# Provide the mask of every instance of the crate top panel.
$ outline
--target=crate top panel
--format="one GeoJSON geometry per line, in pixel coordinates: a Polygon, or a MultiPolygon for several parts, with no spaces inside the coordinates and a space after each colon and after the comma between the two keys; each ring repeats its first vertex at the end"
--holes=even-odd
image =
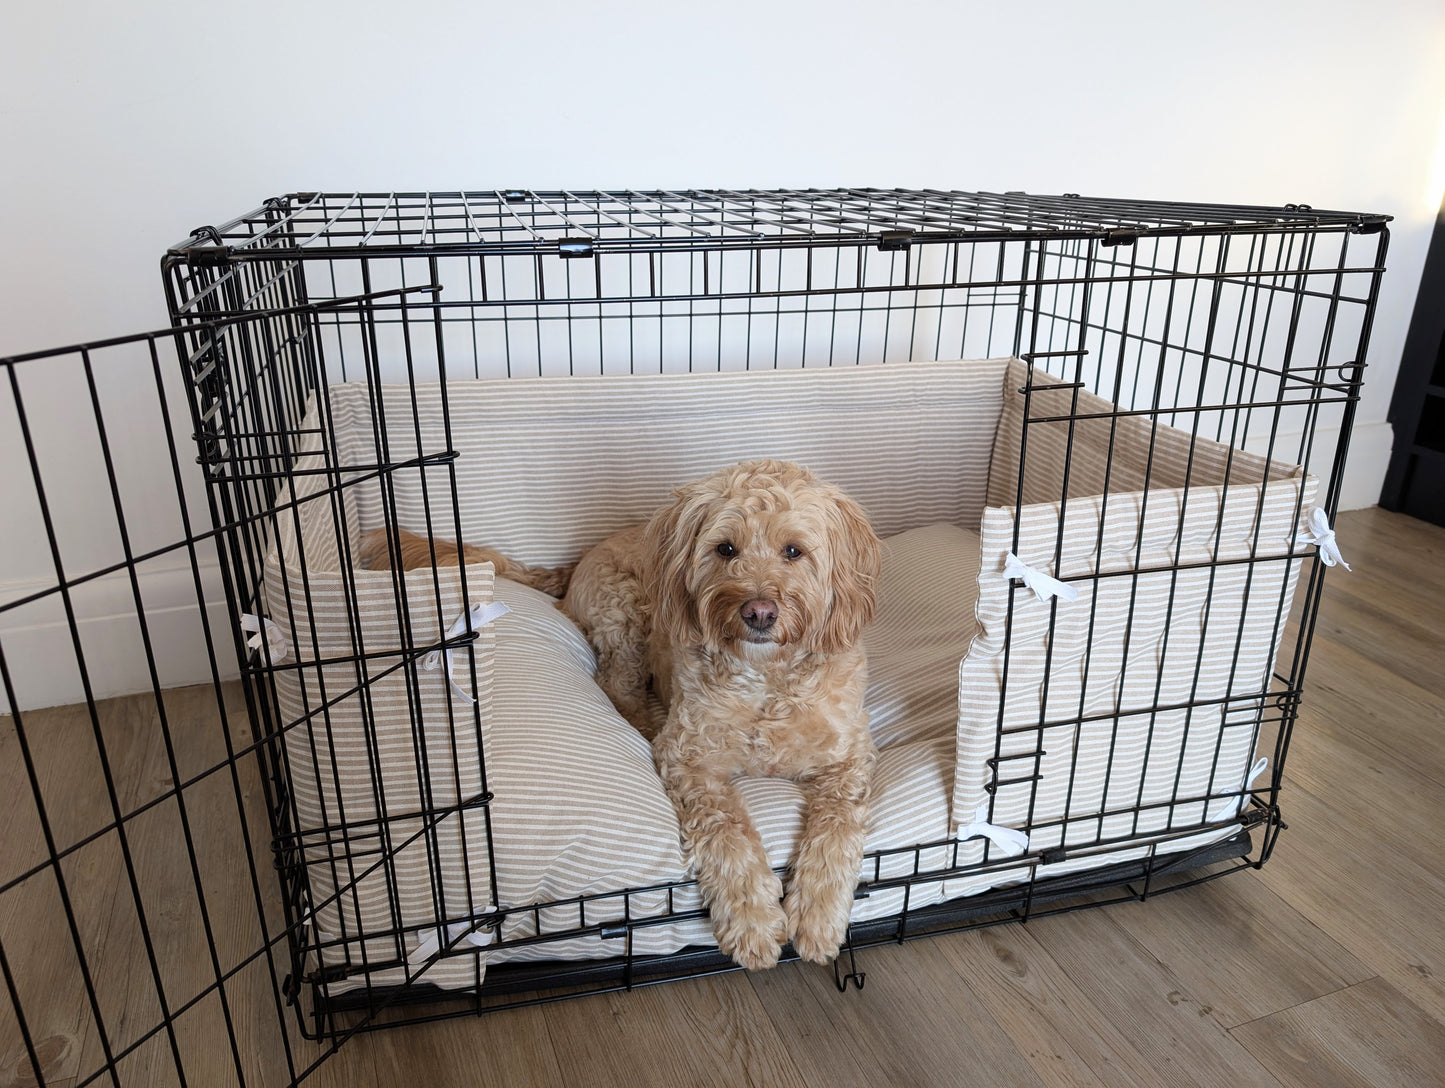
{"type": "Polygon", "coordinates": [[[905,249],[916,243],[1034,238],[1096,238],[1110,245],[1148,236],[1329,231],[1378,232],[1391,217],[1379,214],[1320,210],[1303,203],[1277,207],[1108,199],[1080,196],[894,189],[533,191],[500,189],[457,192],[295,193],[269,199],[258,209],[219,226],[202,226],[170,250],[172,258],[275,258],[279,251],[300,257],[329,258],[376,253],[521,252],[583,256],[614,249],[643,250],[796,247],[815,245],[876,246],[882,249],[905,249]]]}

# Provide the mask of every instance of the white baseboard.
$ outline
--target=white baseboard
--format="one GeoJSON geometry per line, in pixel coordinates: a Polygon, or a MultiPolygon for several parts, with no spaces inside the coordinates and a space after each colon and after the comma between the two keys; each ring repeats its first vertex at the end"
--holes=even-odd
{"type": "MultiPolygon", "coordinates": [[[[1349,451],[1339,506],[1340,510],[1364,509],[1378,503],[1392,452],[1394,439],[1393,426],[1387,422],[1382,421],[1366,424],[1356,424],[1352,430],[1349,451]]],[[[1334,435],[1325,435],[1320,436],[1333,439],[1334,435]]]]}
{"type": "MultiPolygon", "coordinates": [[[[151,690],[153,684],[130,577],[123,571],[74,587],[71,597],[80,644],[79,653],[59,594],[0,613],[0,643],[20,711],[86,701],[78,660],[83,659],[92,698],[100,699],[151,690]]],[[[193,570],[184,556],[142,565],[136,575],[159,688],[212,682],[212,673],[193,570]]],[[[234,679],[238,672],[218,566],[213,562],[201,567],[201,586],[221,679],[234,679]]],[[[0,582],[0,601],[13,602],[54,586],[54,579],[0,582]]],[[[0,689],[0,714],[11,710],[6,693],[0,689]]]]}
{"type": "MultiPolygon", "coordinates": [[[[1390,423],[1382,422],[1358,424],[1353,426],[1338,509],[1347,510],[1366,508],[1377,504],[1388,466],[1393,443],[1393,430],[1390,423]]],[[[1308,469],[1321,480],[1320,500],[1328,484],[1340,433],[1339,427],[1320,425],[1315,429],[1311,461],[1308,469]]],[[[1274,449],[1282,451],[1299,450],[1303,431],[1280,432],[1274,436],[1274,449]]],[[[1258,442],[1252,439],[1245,443],[1246,448],[1264,454],[1269,435],[1262,435],[1258,442]]]]}

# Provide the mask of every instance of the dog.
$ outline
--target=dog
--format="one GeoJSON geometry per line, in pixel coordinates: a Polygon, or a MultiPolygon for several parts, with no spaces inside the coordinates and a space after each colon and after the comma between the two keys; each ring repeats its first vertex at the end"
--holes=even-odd
{"type": "MultiPolygon", "coordinates": [[[[835,958],[845,937],[864,849],[875,752],[863,703],[867,675],[861,635],[875,612],[881,545],[862,509],[843,492],[789,461],[759,460],[728,467],[675,491],[673,499],[646,524],[625,530],[586,552],[570,575],[560,607],[585,633],[598,656],[598,681],[621,714],[650,740],[659,775],[676,811],[720,950],[751,971],[774,966],[787,940],[804,960],[825,963],[835,958]],[[772,868],[734,780],[740,775],[789,778],[805,792],[804,824],[786,887],[772,868]]],[[[409,554],[422,566],[445,549],[416,537],[409,554]]],[[[524,578],[558,577],[509,563],[524,578]]],[[[496,554],[467,548],[468,562],[496,554]]],[[[390,555],[383,535],[377,565],[390,555]]]]}
{"type": "Polygon", "coordinates": [[[843,493],[796,464],[765,459],[732,466],[680,489],[648,524],[621,532],[590,551],[579,562],[561,605],[599,653],[599,681],[620,712],[650,739],[660,776],[676,809],[721,951],[753,971],[775,965],[786,939],[803,959],[823,963],[835,958],[846,932],[863,853],[872,772],[876,757],[863,704],[867,666],[859,638],[874,614],[881,547],[863,510],[843,493]],[[739,775],[791,778],[805,793],[804,825],[785,893],[733,780],[739,775]],[[650,706],[649,687],[666,714],[662,717],[650,706]]]}

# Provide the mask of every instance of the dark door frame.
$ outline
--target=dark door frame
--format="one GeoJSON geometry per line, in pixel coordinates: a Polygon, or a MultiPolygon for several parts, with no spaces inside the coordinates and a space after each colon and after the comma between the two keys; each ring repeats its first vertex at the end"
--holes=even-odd
{"type": "MultiPolygon", "coordinates": [[[[1445,205],[1441,208],[1432,233],[1388,415],[1396,436],[1380,500],[1381,506],[1445,524],[1445,507],[1423,495],[1416,472],[1445,472],[1445,453],[1419,444],[1419,427],[1427,397],[1445,399],[1445,387],[1431,383],[1441,378],[1435,372],[1445,349],[1445,205]]],[[[1428,488],[1439,496],[1444,490],[1437,484],[1428,488]]]]}

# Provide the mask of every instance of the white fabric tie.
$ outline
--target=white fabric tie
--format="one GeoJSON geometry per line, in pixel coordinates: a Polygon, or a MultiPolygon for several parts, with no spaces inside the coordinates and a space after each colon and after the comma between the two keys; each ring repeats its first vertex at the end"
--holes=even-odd
{"type": "Polygon", "coordinates": [[[1078,589],[1024,563],[1013,553],[1009,551],[1006,555],[1002,576],[1007,580],[1016,579],[1022,580],[1027,588],[1032,591],[1038,600],[1045,601],[1051,596],[1055,596],[1066,602],[1074,602],[1078,596],[1078,589]]]}
{"type": "Polygon", "coordinates": [[[1209,817],[1209,822],[1222,822],[1235,816],[1243,809],[1249,798],[1248,792],[1257,778],[1261,775],[1268,765],[1268,757],[1260,757],[1249,769],[1240,794],[1226,798],[1223,802],[1209,817]]]}
{"type": "Polygon", "coordinates": [[[250,614],[243,614],[241,618],[241,628],[243,632],[252,634],[246,643],[249,650],[260,651],[264,642],[268,646],[270,663],[277,663],[285,660],[288,650],[285,634],[279,626],[269,619],[250,614]]]}
{"type": "Polygon", "coordinates": [[[1305,528],[1301,530],[1296,539],[1296,544],[1313,544],[1317,546],[1320,560],[1328,567],[1340,565],[1347,571],[1351,570],[1349,564],[1345,562],[1338,546],[1336,536],[1323,509],[1316,507],[1310,511],[1305,528]]]}
{"type": "MultiPolygon", "coordinates": [[[[467,631],[478,630],[511,611],[505,603],[493,602],[485,605],[480,603],[473,605],[469,612],[463,612],[447,632],[445,638],[452,639],[467,631]]],[[[475,703],[476,699],[456,684],[453,673],[454,659],[452,649],[430,651],[422,660],[422,668],[429,671],[441,668],[444,658],[449,685],[458,696],[470,703],[475,703]]]]}
{"type": "Polygon", "coordinates": [[[977,810],[974,821],[960,829],[958,839],[963,840],[985,837],[1007,856],[1016,856],[1026,852],[1030,841],[1026,834],[1018,830],[1004,827],[987,822],[989,803],[984,801],[977,810]]]}
{"type": "Polygon", "coordinates": [[[302,919],[302,923],[311,925],[315,931],[317,939],[325,943],[333,943],[338,939],[335,935],[321,928],[319,920],[314,911],[305,913],[302,919]]]}
{"type": "Polygon", "coordinates": [[[440,926],[420,939],[419,945],[408,955],[408,963],[413,965],[429,960],[442,950],[443,939],[448,948],[461,939],[478,948],[483,948],[493,943],[496,920],[486,916],[492,912],[489,908],[475,920],[456,923],[445,927],[445,936],[440,926]]]}

